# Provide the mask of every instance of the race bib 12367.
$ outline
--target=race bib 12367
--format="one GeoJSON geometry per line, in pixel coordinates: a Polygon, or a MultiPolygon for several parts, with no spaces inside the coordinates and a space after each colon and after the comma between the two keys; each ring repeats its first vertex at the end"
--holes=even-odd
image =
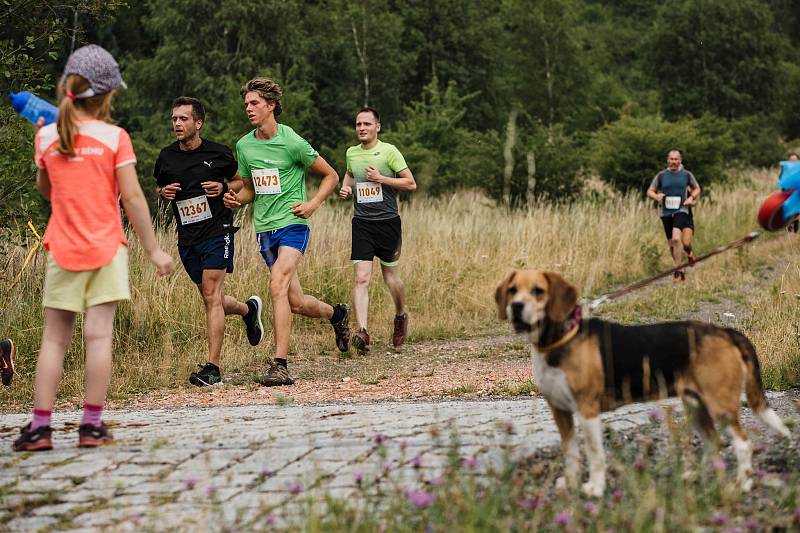
{"type": "Polygon", "coordinates": [[[181,225],[191,224],[212,218],[212,215],[206,194],[193,198],[179,201],[175,201],[181,223],[181,225]]]}

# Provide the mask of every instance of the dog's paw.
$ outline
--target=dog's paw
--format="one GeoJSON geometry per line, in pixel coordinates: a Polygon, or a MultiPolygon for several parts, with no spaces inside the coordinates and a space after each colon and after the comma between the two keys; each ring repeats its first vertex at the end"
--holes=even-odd
{"type": "Polygon", "coordinates": [[[604,490],[604,485],[600,483],[593,482],[590,480],[582,485],[582,492],[586,495],[592,497],[599,498],[603,496],[604,490]]]}

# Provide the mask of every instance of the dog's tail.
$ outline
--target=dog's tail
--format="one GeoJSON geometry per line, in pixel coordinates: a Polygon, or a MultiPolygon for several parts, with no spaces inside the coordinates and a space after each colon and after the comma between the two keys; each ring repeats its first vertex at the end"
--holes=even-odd
{"type": "Polygon", "coordinates": [[[768,404],[763,387],[760,370],[760,366],[754,346],[744,334],[732,328],[725,328],[735,346],[739,349],[746,369],[744,387],[749,406],[763,422],[776,432],[786,437],[790,437],[790,431],[776,413],[768,404]]]}

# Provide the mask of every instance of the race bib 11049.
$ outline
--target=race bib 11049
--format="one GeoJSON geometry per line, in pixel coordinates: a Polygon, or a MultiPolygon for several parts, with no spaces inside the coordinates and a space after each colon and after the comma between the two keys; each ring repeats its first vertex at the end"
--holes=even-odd
{"type": "Polygon", "coordinates": [[[256,194],[268,195],[281,194],[281,183],[278,169],[252,169],[252,177],[254,188],[256,194]]]}
{"type": "Polygon", "coordinates": [[[181,223],[181,225],[186,225],[191,224],[212,218],[212,215],[206,194],[193,198],[179,201],[175,201],[181,223]]]}
{"type": "Polygon", "coordinates": [[[682,197],[678,196],[667,196],[664,200],[664,204],[667,209],[680,209],[682,197]]]}
{"type": "Polygon", "coordinates": [[[383,201],[383,197],[381,184],[370,182],[356,182],[357,203],[370,203],[381,202],[383,201]]]}

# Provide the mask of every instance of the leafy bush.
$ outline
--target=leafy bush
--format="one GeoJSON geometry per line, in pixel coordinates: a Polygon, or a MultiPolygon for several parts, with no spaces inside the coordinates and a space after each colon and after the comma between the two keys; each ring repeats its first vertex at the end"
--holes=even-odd
{"type": "Polygon", "coordinates": [[[734,141],[730,132],[716,130],[717,120],[705,117],[698,119],[687,119],[676,122],[669,122],[658,116],[639,117],[625,116],[619,120],[604,127],[594,134],[591,142],[592,152],[591,161],[594,168],[602,179],[621,191],[639,191],[644,193],[657,172],[665,168],[668,149],[679,148],[684,153],[684,163],[687,169],[693,172],[702,186],[715,182],[724,182],[727,177],[725,173],[725,156],[734,152],[734,141]],[[709,135],[708,131],[715,131],[716,135],[709,135]]]}

